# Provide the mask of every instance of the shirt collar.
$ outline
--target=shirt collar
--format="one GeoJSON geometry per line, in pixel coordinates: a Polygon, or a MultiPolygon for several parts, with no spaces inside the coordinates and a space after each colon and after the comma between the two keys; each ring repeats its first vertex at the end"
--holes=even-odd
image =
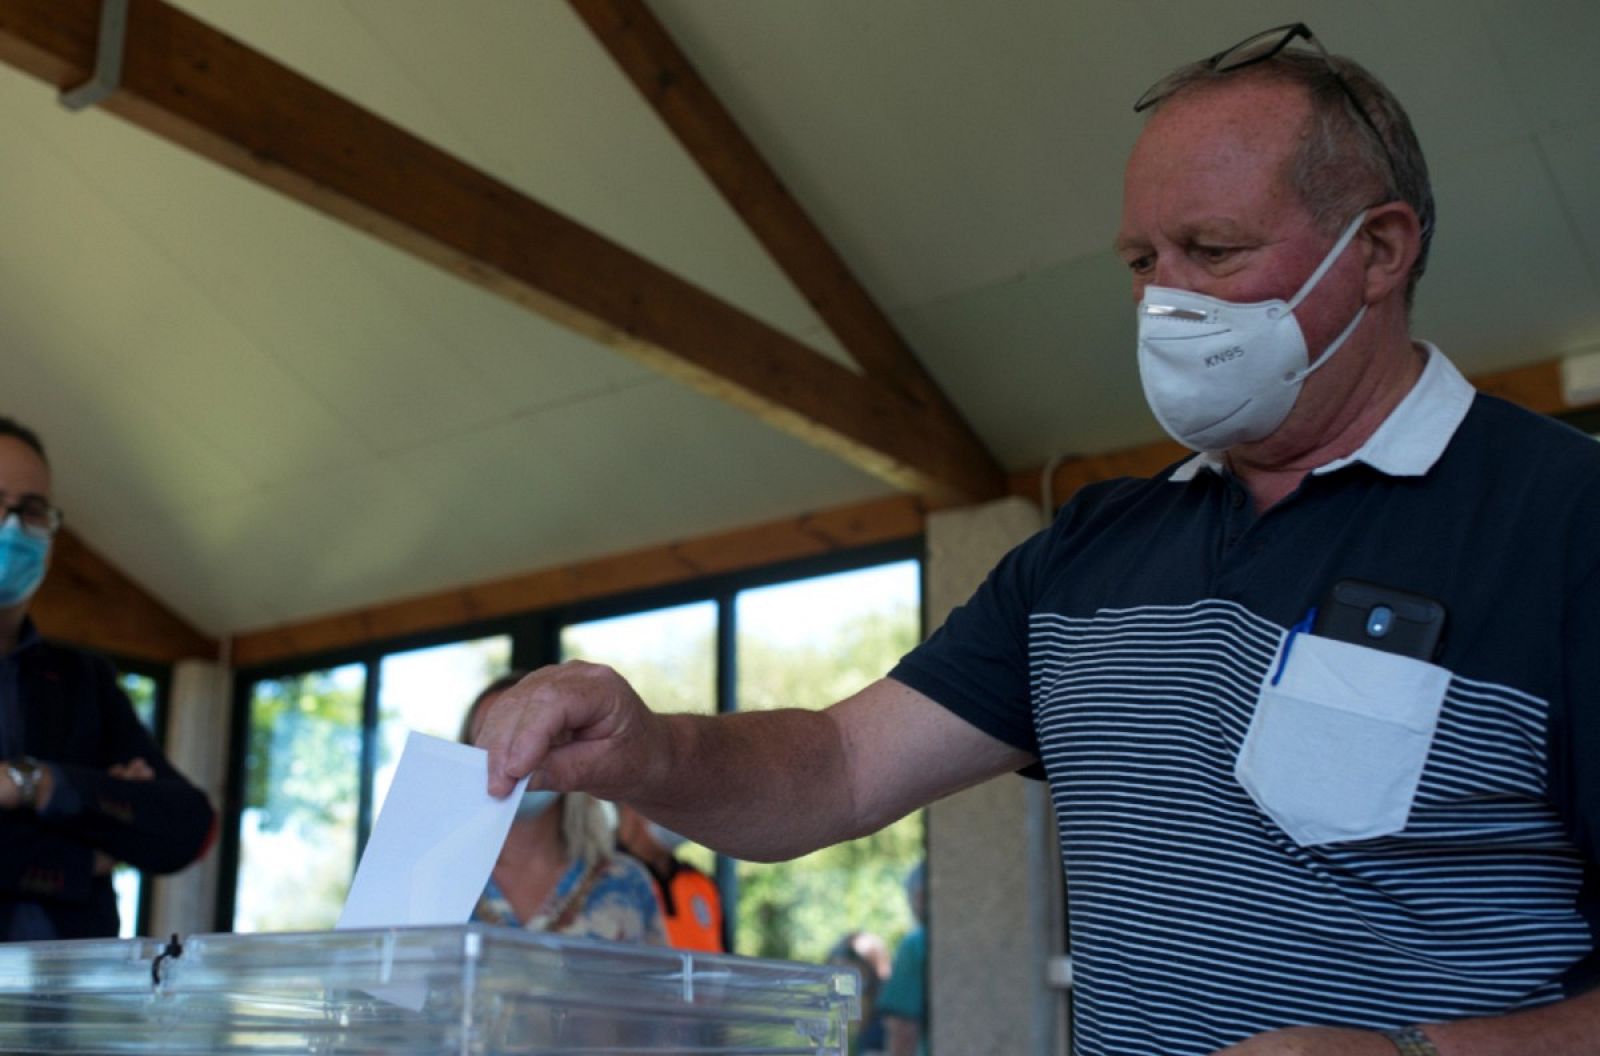
{"type": "MultiPolygon", "coordinates": [[[[1420,344],[1428,356],[1422,375],[1403,399],[1357,451],[1311,470],[1314,475],[1326,474],[1361,461],[1390,476],[1423,476],[1433,467],[1470,409],[1475,393],[1473,386],[1434,344],[1422,340],[1420,344]]],[[[1177,467],[1167,478],[1175,483],[1192,480],[1203,469],[1219,473],[1226,471],[1226,460],[1223,452],[1199,453],[1177,467]]]]}

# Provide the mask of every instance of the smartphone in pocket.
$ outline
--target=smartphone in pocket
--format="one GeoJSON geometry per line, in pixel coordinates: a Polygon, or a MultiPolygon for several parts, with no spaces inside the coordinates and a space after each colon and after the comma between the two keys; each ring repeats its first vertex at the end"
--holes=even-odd
{"type": "Polygon", "coordinates": [[[1346,579],[1336,582],[1318,607],[1311,631],[1315,635],[1353,643],[1430,662],[1436,658],[1442,645],[1446,619],[1445,607],[1435,599],[1360,580],[1346,579]]]}

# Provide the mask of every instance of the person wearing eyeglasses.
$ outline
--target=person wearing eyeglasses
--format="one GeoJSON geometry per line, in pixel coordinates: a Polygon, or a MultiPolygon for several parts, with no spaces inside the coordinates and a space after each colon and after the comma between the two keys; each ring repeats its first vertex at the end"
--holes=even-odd
{"type": "Polygon", "coordinates": [[[51,471],[38,435],[11,419],[0,417],[0,722],[0,942],[117,936],[120,922],[110,873],[119,861],[156,874],[177,871],[202,856],[214,834],[214,813],[205,795],[172,767],[139,721],[107,662],[89,653],[42,639],[27,614],[30,602],[43,581],[62,514],[52,501],[51,471]]]}
{"type": "Polygon", "coordinates": [[[575,663],[543,670],[510,691],[486,723],[491,793],[505,795],[518,777],[631,802],[676,831],[738,858],[783,858],[874,830],[935,799],[996,775],[1037,768],[1048,779],[1061,835],[1071,933],[1076,1056],[1516,1056],[1600,1054],[1600,444],[1574,430],[1476,392],[1439,348],[1411,336],[1409,312],[1436,224],[1427,166],[1404,109],[1377,79],[1294,24],[1267,31],[1160,80],[1135,106],[1148,117],[1127,164],[1116,250],[1131,275],[1140,377],[1157,420],[1194,453],[1151,478],[1104,481],[1079,490],[1046,529],[1004,557],[973,597],[878,683],[822,712],[774,711],[714,718],[653,714],[613,671],[575,663]]]}

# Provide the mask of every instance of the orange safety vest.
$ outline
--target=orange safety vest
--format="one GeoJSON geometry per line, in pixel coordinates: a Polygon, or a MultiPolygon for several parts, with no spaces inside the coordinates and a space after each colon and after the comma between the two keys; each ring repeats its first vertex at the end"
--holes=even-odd
{"type": "Polygon", "coordinates": [[[722,937],[722,908],[720,894],[713,880],[697,869],[679,862],[678,866],[666,881],[665,887],[656,879],[669,944],[674,948],[710,952],[724,952],[722,937]]]}

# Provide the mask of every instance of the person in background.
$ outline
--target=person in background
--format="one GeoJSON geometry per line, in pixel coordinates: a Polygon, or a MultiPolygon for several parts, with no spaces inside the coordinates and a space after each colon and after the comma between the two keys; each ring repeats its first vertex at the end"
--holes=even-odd
{"type": "Polygon", "coordinates": [[[15,941],[117,936],[120,922],[110,873],[119,861],[152,873],[173,873],[201,857],[214,837],[216,816],[205,795],[171,766],[139,720],[108,662],[88,652],[42,639],[28,615],[31,600],[43,581],[62,516],[52,500],[52,476],[43,445],[35,433],[10,418],[0,417],[0,940],[15,941]]]}
{"type": "MultiPolygon", "coordinates": [[[[687,837],[740,859],[780,860],[874,831],[927,803],[998,775],[1042,771],[1050,785],[1062,848],[1073,959],[1073,1048],[1076,1056],[1600,1056],[1600,473],[1600,444],[1574,429],[1475,390],[1442,350],[1411,335],[1410,305],[1436,224],[1427,166],[1405,110],[1382,82],[1295,23],[1263,31],[1163,78],[1134,105],[1149,115],[1126,165],[1116,252],[1128,270],[1144,393],[1162,427],[1195,452],[1150,478],[1105,480],[1080,488],[1046,528],[1005,556],[970,600],[881,680],[824,710],[776,709],[711,717],[654,713],[614,670],[573,662],[542,670],[509,692],[485,725],[489,793],[504,796],[519,778],[629,802],[687,837]],[[1353,587],[1378,602],[1341,609],[1340,587],[1353,587]],[[1397,623],[1436,632],[1442,633],[1381,640],[1397,623]]],[[[1425,32],[1391,42],[1397,55],[1429,46],[1425,32]]]]}
{"type": "MultiPolygon", "coordinates": [[[[667,939],[657,897],[648,872],[637,860],[615,849],[615,833],[608,806],[584,793],[529,789],[522,799],[489,881],[473,912],[473,921],[590,938],[665,946],[667,939]]],[[[463,721],[460,740],[471,744],[489,705],[506,689],[520,680],[524,673],[514,672],[491,682],[472,703],[463,721]]]]}
{"type": "Polygon", "coordinates": [[[884,940],[872,932],[854,931],[845,935],[830,952],[827,963],[832,966],[854,968],[861,977],[861,1018],[854,1026],[850,1051],[857,1056],[884,1056],[887,1044],[882,1015],[878,1008],[879,993],[890,972],[890,956],[884,940]]]}
{"type": "Polygon", "coordinates": [[[632,807],[619,804],[617,835],[619,848],[644,864],[649,871],[660,903],[668,943],[674,948],[707,952],[724,952],[722,903],[720,893],[713,879],[691,864],[680,859],[674,853],[685,841],[682,837],[650,821],[632,807]]]}
{"type": "Polygon", "coordinates": [[[888,1056],[926,1056],[928,1032],[926,902],[926,863],[919,863],[906,877],[906,894],[915,924],[897,947],[890,976],[879,995],[878,1010],[884,1020],[888,1056]]]}

